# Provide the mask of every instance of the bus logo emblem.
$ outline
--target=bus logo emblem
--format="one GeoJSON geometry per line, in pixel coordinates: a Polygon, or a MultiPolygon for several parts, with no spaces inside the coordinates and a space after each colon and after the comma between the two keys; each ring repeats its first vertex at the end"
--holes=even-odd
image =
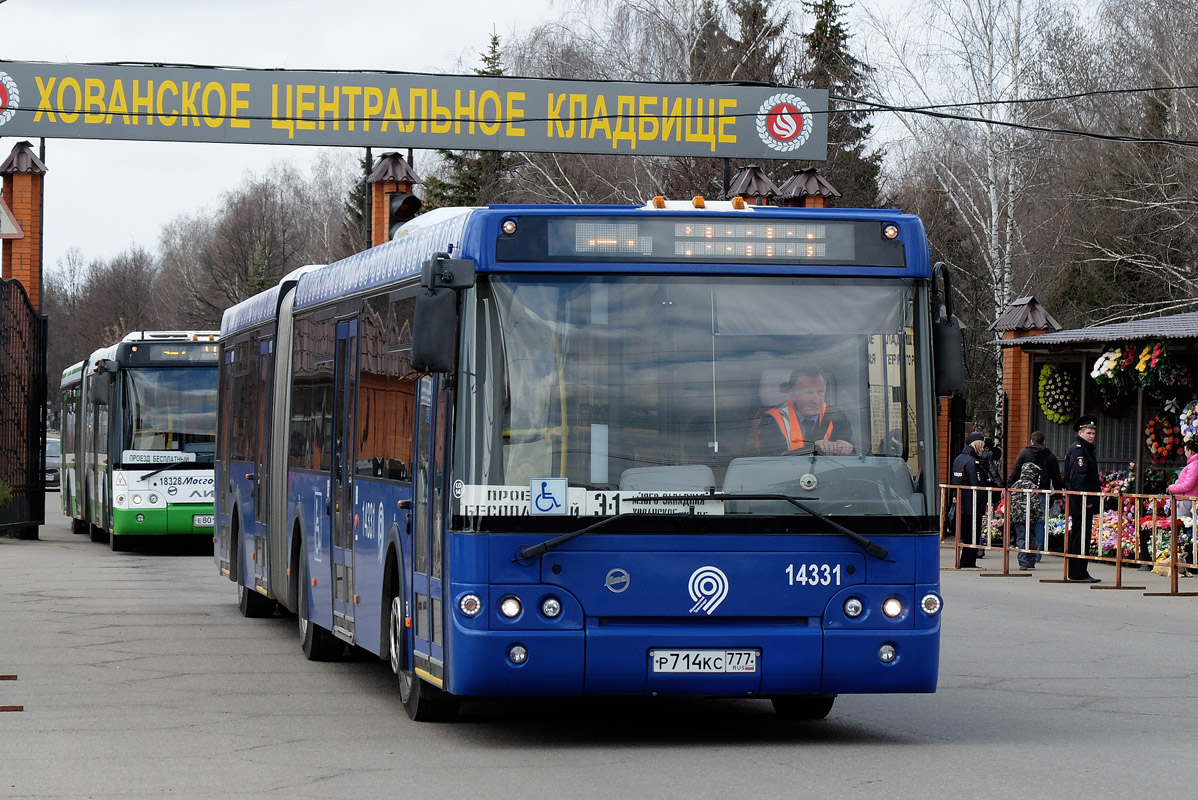
{"type": "Polygon", "coordinates": [[[709,615],[723,602],[729,592],[729,583],[727,577],[719,568],[712,566],[704,566],[696,570],[690,577],[688,586],[690,597],[696,603],[690,608],[690,613],[697,613],[701,611],[709,615]]]}
{"type": "Polygon", "coordinates": [[[788,93],[778,93],[767,98],[759,108],[756,120],[757,133],[762,142],[772,149],[781,152],[790,152],[797,149],[807,142],[813,132],[814,124],[812,111],[803,100],[796,95],[788,93]]]}
{"type": "Polygon", "coordinates": [[[621,593],[627,590],[630,585],[630,575],[626,570],[619,568],[614,568],[608,572],[605,578],[605,586],[613,593],[621,593]]]}

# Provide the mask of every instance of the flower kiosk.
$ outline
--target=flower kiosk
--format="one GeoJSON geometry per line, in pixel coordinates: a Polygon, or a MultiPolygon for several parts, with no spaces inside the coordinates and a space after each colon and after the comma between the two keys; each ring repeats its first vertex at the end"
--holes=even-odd
{"type": "MultiPolygon", "coordinates": [[[[1098,416],[1097,451],[1104,493],[1142,498],[1106,498],[1091,535],[1091,552],[1112,557],[1121,549],[1123,558],[1144,560],[1143,553],[1151,551],[1150,560],[1167,548],[1172,525],[1178,526],[1180,557],[1193,564],[1192,540],[1194,525],[1188,502],[1178,509],[1179,522],[1173,523],[1173,498],[1165,491],[1185,462],[1182,441],[1198,433],[1198,395],[1193,378],[1198,372],[1198,312],[1063,331],[1031,297],[1019,300],[991,328],[1001,333],[1006,397],[1005,451],[1011,459],[1027,443],[1032,430],[1044,431],[1048,447],[1061,459],[1074,439],[1073,422],[1084,413],[1098,416]]],[[[1064,517],[1050,516],[1046,526],[1050,550],[1059,550],[1064,531],[1064,517]]]]}

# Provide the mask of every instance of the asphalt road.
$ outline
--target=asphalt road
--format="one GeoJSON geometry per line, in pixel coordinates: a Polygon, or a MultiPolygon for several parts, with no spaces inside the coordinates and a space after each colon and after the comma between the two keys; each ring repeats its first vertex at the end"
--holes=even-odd
{"type": "MultiPolygon", "coordinates": [[[[0,706],[23,705],[23,711],[0,712],[0,798],[274,797],[299,798],[637,798],[1091,798],[1146,796],[1159,800],[1195,797],[1194,757],[1198,733],[1198,598],[1145,597],[1141,591],[1094,591],[1085,586],[1041,583],[1051,559],[1031,578],[980,578],[977,572],[943,572],[945,604],[940,689],[935,695],[841,696],[827,721],[806,723],[777,720],[767,701],[614,699],[468,702],[454,724],[417,724],[406,719],[389,666],[371,658],[317,664],[302,659],[292,619],[243,620],[236,610],[234,590],[202,551],[114,553],[73,534],[56,513],[35,542],[0,538],[0,676],[0,706]]],[[[1167,579],[1132,571],[1128,577],[1164,591],[1167,579]]],[[[1093,573],[1110,581],[1113,569],[1094,566],[1093,573]]]]}

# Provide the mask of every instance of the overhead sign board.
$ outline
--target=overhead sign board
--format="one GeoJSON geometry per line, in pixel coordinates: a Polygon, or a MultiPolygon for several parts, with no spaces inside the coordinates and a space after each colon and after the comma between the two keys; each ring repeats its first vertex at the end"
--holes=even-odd
{"type": "Polygon", "coordinates": [[[715,84],[612,82],[399,73],[321,72],[0,61],[0,136],[340,146],[365,146],[576,153],[818,160],[826,159],[828,98],[826,90],[715,84]]]}

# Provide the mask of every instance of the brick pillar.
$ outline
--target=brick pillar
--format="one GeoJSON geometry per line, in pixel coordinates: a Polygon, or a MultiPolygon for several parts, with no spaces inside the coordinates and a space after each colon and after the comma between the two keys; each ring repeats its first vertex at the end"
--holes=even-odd
{"type": "Polygon", "coordinates": [[[15,279],[23,285],[34,308],[40,311],[40,294],[42,286],[42,226],[43,184],[46,167],[34,153],[31,144],[26,141],[15,145],[8,158],[0,167],[0,176],[3,180],[3,198],[25,235],[21,239],[2,239],[2,276],[6,279],[15,279]]]}
{"type": "Polygon", "coordinates": [[[370,224],[371,236],[371,245],[376,246],[388,241],[389,202],[390,198],[398,189],[399,183],[393,180],[383,180],[371,183],[371,207],[372,211],[370,224]]]}
{"type": "Polygon", "coordinates": [[[938,460],[938,474],[940,483],[951,484],[951,466],[956,454],[951,451],[950,398],[938,398],[937,435],[937,440],[939,444],[937,456],[938,460]]]}
{"type": "MultiPolygon", "coordinates": [[[[1007,434],[1008,447],[1017,451],[1026,445],[1032,431],[1034,403],[1038,402],[1037,376],[1032,374],[1032,356],[1020,347],[1009,346],[1003,348],[1003,368],[1004,390],[1007,395],[1007,434]]],[[[1043,333],[1043,330],[1010,330],[1003,333],[1004,341],[1043,333]]],[[[1013,462],[1008,453],[1009,462],[1013,462]]]]}
{"type": "MultiPolygon", "coordinates": [[[[371,189],[372,211],[370,223],[372,247],[390,241],[390,198],[398,192],[413,194],[414,184],[421,182],[418,176],[397,152],[382,153],[367,179],[371,189]]],[[[413,214],[420,204],[416,202],[413,214]]]]}

